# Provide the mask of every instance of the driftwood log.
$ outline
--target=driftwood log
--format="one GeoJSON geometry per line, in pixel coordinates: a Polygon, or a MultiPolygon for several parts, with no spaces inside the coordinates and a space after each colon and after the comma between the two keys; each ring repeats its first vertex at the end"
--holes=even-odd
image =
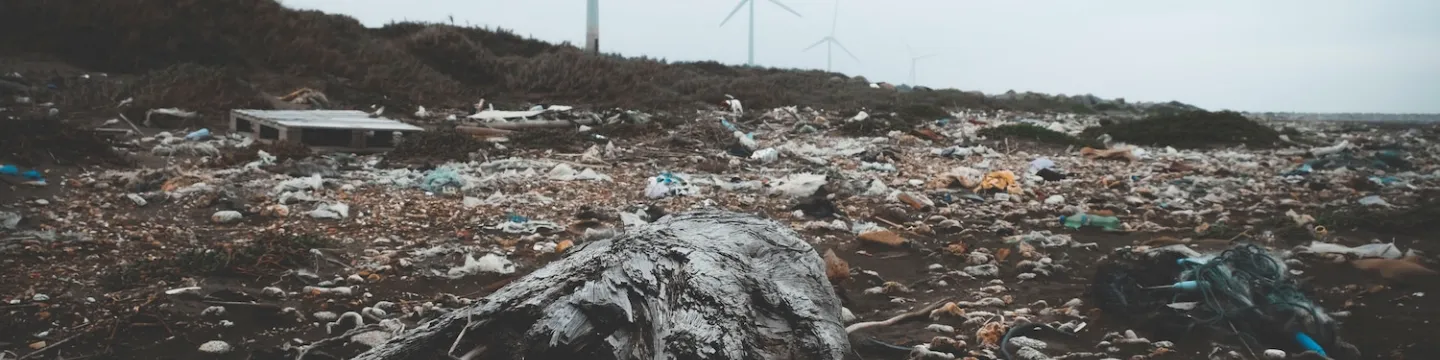
{"type": "Polygon", "coordinates": [[[517,280],[473,305],[436,318],[356,357],[369,360],[420,359],[841,359],[851,348],[840,318],[841,304],[825,277],[823,261],[816,251],[787,226],[750,215],[719,212],[676,214],[650,224],[639,226],[618,237],[586,243],[571,250],[567,256],[517,280]]]}

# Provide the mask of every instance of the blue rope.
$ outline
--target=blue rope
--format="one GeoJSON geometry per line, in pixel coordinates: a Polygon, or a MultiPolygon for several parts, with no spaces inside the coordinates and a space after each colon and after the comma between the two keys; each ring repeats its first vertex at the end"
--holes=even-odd
{"type": "MultiPolygon", "coordinates": [[[[1203,306],[1197,307],[1193,316],[1198,322],[1222,329],[1230,329],[1234,324],[1251,325],[1261,325],[1288,310],[1293,310],[1309,315],[1316,323],[1325,320],[1315,304],[1300,291],[1298,284],[1288,277],[1281,262],[1257,246],[1247,244],[1224,251],[1214,258],[1183,273],[1181,281],[1194,281],[1200,285],[1192,293],[1198,292],[1203,306]]],[[[1330,338],[1328,330],[1323,327],[1316,329],[1291,329],[1298,343],[1306,348],[1323,352],[1313,340],[1305,341],[1300,339],[1310,339],[1309,334],[1319,334],[1326,339],[1330,338]]],[[[1243,342],[1246,338],[1255,339],[1253,335],[1236,327],[1236,334],[1243,342]]],[[[1301,323],[1296,325],[1325,325],[1301,323]]],[[[1176,294],[1176,300],[1185,294],[1176,294]]]]}

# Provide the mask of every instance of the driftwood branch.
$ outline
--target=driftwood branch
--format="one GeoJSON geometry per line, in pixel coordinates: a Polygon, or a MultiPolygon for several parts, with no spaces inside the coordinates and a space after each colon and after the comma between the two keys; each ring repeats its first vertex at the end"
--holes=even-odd
{"type": "Polygon", "coordinates": [[[365,360],[416,359],[472,358],[481,359],[842,359],[850,347],[840,318],[840,303],[825,277],[822,258],[790,228],[773,221],[735,213],[709,212],[674,215],[631,230],[621,237],[586,243],[569,252],[567,256],[511,283],[477,303],[421,325],[355,358],[365,360]]]}
{"type": "Polygon", "coordinates": [[[910,312],[904,313],[888,319],[880,321],[872,321],[855,323],[846,327],[845,331],[848,333],[853,333],[867,328],[888,326],[912,320],[925,318],[933,311],[944,305],[949,299],[945,299],[934,303],[928,306],[910,312]]]}
{"type": "Polygon", "coordinates": [[[599,122],[594,119],[578,119],[574,120],[527,120],[483,123],[484,127],[503,130],[517,130],[539,128],[561,128],[579,125],[592,125],[599,122]]]}

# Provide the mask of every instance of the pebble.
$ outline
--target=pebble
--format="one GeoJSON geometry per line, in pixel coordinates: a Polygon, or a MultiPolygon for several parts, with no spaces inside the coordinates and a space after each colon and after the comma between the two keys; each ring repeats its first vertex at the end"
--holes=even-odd
{"type": "Polygon", "coordinates": [[[48,200],[42,199],[38,199],[34,201],[35,204],[40,205],[48,205],[50,202],[48,200]]]}
{"type": "Polygon", "coordinates": [[[138,207],[143,207],[148,205],[148,201],[139,195],[132,193],[125,196],[131,201],[138,207]]]}
{"type": "Polygon", "coordinates": [[[1016,360],[1048,360],[1053,359],[1039,350],[1029,347],[1023,347],[1015,351],[1016,360]]]}
{"type": "Polygon", "coordinates": [[[990,255],[984,253],[978,252],[971,252],[967,257],[967,263],[974,265],[980,265],[988,263],[991,259],[990,255]]]}
{"type": "Polygon", "coordinates": [[[930,324],[925,329],[929,331],[932,331],[944,334],[950,334],[955,332],[955,328],[952,326],[940,324],[930,324]]]}
{"type": "Polygon", "coordinates": [[[214,354],[222,354],[227,353],[233,350],[232,346],[226,342],[218,340],[212,340],[201,345],[198,349],[202,352],[214,354]]]}
{"type": "Polygon", "coordinates": [[[327,311],[322,311],[311,314],[317,321],[328,322],[334,321],[339,318],[339,315],[333,312],[327,311]]]}
{"type": "Polygon", "coordinates": [[[336,287],[330,288],[324,287],[308,286],[303,289],[305,293],[312,293],[320,295],[345,296],[349,296],[353,295],[353,289],[349,287],[336,287]]]}
{"type": "Polygon", "coordinates": [[[262,289],[262,294],[266,296],[277,298],[283,298],[286,294],[284,290],[277,287],[266,287],[262,289]]]}
{"type": "Polygon", "coordinates": [[[371,307],[366,307],[361,310],[361,314],[370,316],[371,317],[379,319],[383,319],[388,317],[388,313],[385,311],[377,308],[371,307]]]}
{"type": "Polygon", "coordinates": [[[221,306],[211,306],[202,311],[201,314],[202,317],[208,317],[213,316],[217,317],[222,316],[226,313],[226,309],[221,306]]]}
{"type": "Polygon", "coordinates": [[[948,229],[952,230],[961,227],[961,223],[957,220],[951,219],[941,220],[937,225],[937,227],[943,229],[948,229]]]}
{"type": "Polygon", "coordinates": [[[998,275],[1000,270],[999,267],[993,264],[983,264],[985,265],[980,265],[965,267],[963,270],[964,273],[977,277],[992,277],[998,275]]]}
{"type": "Polygon", "coordinates": [[[51,299],[48,295],[44,294],[36,294],[32,296],[32,301],[39,302],[47,301],[51,299]]]}
{"type": "Polygon", "coordinates": [[[379,345],[394,336],[390,332],[375,330],[377,331],[369,331],[354,335],[350,339],[351,342],[359,343],[370,347],[374,347],[379,345]]]}
{"type": "Polygon", "coordinates": [[[1025,347],[1037,349],[1044,349],[1048,347],[1048,344],[1043,341],[1023,336],[1019,336],[1010,339],[1010,343],[1018,347],[1025,347]]]}
{"type": "Polygon", "coordinates": [[[230,223],[238,221],[243,218],[243,215],[237,211],[220,211],[213,214],[211,218],[212,222],[222,224],[226,223],[230,223]]]}
{"type": "Polygon", "coordinates": [[[1272,360],[1284,359],[1287,357],[1287,353],[1285,351],[1277,349],[1268,349],[1263,352],[1262,356],[1266,359],[1274,359],[1272,360]]]}

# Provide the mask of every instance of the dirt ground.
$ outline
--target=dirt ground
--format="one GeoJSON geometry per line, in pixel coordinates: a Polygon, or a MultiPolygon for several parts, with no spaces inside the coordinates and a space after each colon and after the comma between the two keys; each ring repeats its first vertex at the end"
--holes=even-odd
{"type": "MultiPolygon", "coordinates": [[[[534,235],[509,234],[486,228],[515,214],[564,226],[579,222],[584,210],[654,206],[673,212],[704,206],[759,214],[792,225],[821,253],[832,249],[851,266],[852,277],[839,283],[846,306],[861,320],[883,319],[936,302],[1008,295],[1009,304],[987,310],[1001,313],[1052,307],[1080,298],[1087,328],[1072,339],[1045,339],[1057,350],[1088,352],[1108,333],[1135,328],[1093,311],[1087,292],[1096,261],[1113,249],[1165,236],[1201,238],[1186,224],[1167,224],[1172,230],[1123,232],[1069,231],[1055,223],[1060,207],[1036,207],[1034,211],[1013,211],[1022,205],[985,204],[1005,212],[963,202],[917,210],[881,198],[846,195],[834,200],[845,220],[901,222],[894,230],[916,246],[892,248],[859,241],[848,231],[811,227],[817,219],[791,210],[796,200],[736,191],[706,190],[703,195],[648,199],[641,195],[646,179],[663,171],[724,175],[749,180],[824,169],[794,160],[768,166],[736,163],[719,154],[724,144],[702,143],[703,147],[672,143],[655,134],[630,137],[611,134],[624,153],[609,155],[610,163],[583,166],[613,177],[613,181],[522,181],[499,184],[461,194],[428,193],[424,190],[341,181],[314,193],[350,204],[351,218],[340,221],[310,219],[298,206],[290,216],[267,216],[251,211],[273,202],[263,196],[175,196],[139,207],[125,197],[139,191],[103,177],[96,167],[49,167],[51,186],[43,188],[9,187],[0,194],[0,209],[25,214],[19,228],[60,231],[55,240],[23,240],[0,255],[0,314],[0,351],[23,355],[44,348],[44,358],[181,359],[281,359],[295,356],[281,348],[332,336],[316,312],[360,312],[388,301],[387,310],[410,325],[429,317],[421,309],[453,309],[485,296],[508,282],[564,255],[536,250],[540,244],[584,240],[564,231],[534,235]],[[1019,281],[1016,255],[1000,262],[1001,273],[993,278],[969,279],[946,274],[969,265],[965,256],[947,250],[962,243],[967,252],[998,252],[1009,247],[1001,235],[1046,230],[1073,235],[1075,242],[1096,242],[1100,247],[1043,250],[1069,269],[1053,276],[1019,281]],[[475,249],[505,254],[518,264],[518,272],[449,278],[443,274],[475,249]],[[463,207],[463,195],[484,198],[495,192],[511,195],[533,193],[553,199],[550,203],[463,207]],[[352,296],[334,296],[304,289],[327,279],[356,289],[352,296]],[[239,209],[247,216],[237,223],[213,224],[210,215],[224,209],[239,209]],[[211,340],[222,340],[237,349],[220,356],[195,349],[211,340]],[[209,249],[211,263],[174,263],[166,260],[191,259],[192,249],[209,249]],[[296,243],[302,235],[325,239],[301,248],[264,241],[277,238],[296,243]],[[907,292],[868,293],[886,282],[903,284],[907,292]],[[962,228],[950,231],[933,230],[941,219],[960,221],[962,228]],[[1015,225],[1005,234],[993,232],[988,226],[1002,219],[1015,225]],[[428,259],[413,255],[431,248],[451,249],[428,259]]],[[[1409,283],[1389,282],[1342,264],[1307,263],[1300,274],[1308,293],[1330,312],[1344,311],[1342,337],[1360,348],[1364,359],[1440,359],[1440,346],[1428,340],[1440,329],[1435,278],[1409,283]]],[[[1278,237],[1263,244],[1279,251],[1321,240],[1355,245],[1380,240],[1428,254],[1440,254],[1440,245],[1430,238],[1338,229],[1321,237],[1278,237]]],[[[938,333],[924,328],[931,323],[950,324],[970,339],[972,356],[987,358],[996,353],[976,346],[977,325],[944,320],[904,323],[858,334],[903,347],[930,342],[938,333]]],[[[996,148],[1027,149],[1028,153],[995,157],[1000,168],[1022,168],[1032,157],[1048,156],[1077,170],[1074,176],[1095,180],[1120,165],[1081,171],[1088,161],[1058,148],[1026,143],[990,142],[996,148]]],[[[935,158],[926,147],[897,147],[899,172],[877,175],[900,188],[910,178],[927,178],[940,169],[977,160],[935,158]]],[[[1103,205],[1106,191],[1086,181],[1035,190],[1066,196],[1071,204],[1103,205]]],[[[580,148],[568,143],[547,151],[543,139],[529,139],[512,157],[578,161],[580,148]]],[[[1151,339],[1174,341],[1173,352],[1153,358],[1205,359],[1214,347],[1210,339],[1151,339]]],[[[202,168],[201,159],[140,157],[136,168],[202,168]]],[[[855,359],[904,359],[908,351],[857,346],[855,359]]],[[[325,348],[319,355],[342,359],[368,347],[354,342],[325,348]]],[[[286,178],[262,171],[211,183],[239,183],[286,178]]],[[[1284,214],[1264,212],[1251,215],[1253,236],[1284,214]]],[[[1265,198],[1244,198],[1228,207],[1239,209],[1260,207],[1265,198]]],[[[854,169],[860,161],[841,159],[834,166],[854,169]]],[[[1140,222],[1138,210],[1120,215],[1128,222],[1140,222]]],[[[607,218],[603,224],[620,228],[619,220],[607,218]]],[[[1129,355],[1149,355],[1152,349],[1142,349],[1129,355]]]]}

